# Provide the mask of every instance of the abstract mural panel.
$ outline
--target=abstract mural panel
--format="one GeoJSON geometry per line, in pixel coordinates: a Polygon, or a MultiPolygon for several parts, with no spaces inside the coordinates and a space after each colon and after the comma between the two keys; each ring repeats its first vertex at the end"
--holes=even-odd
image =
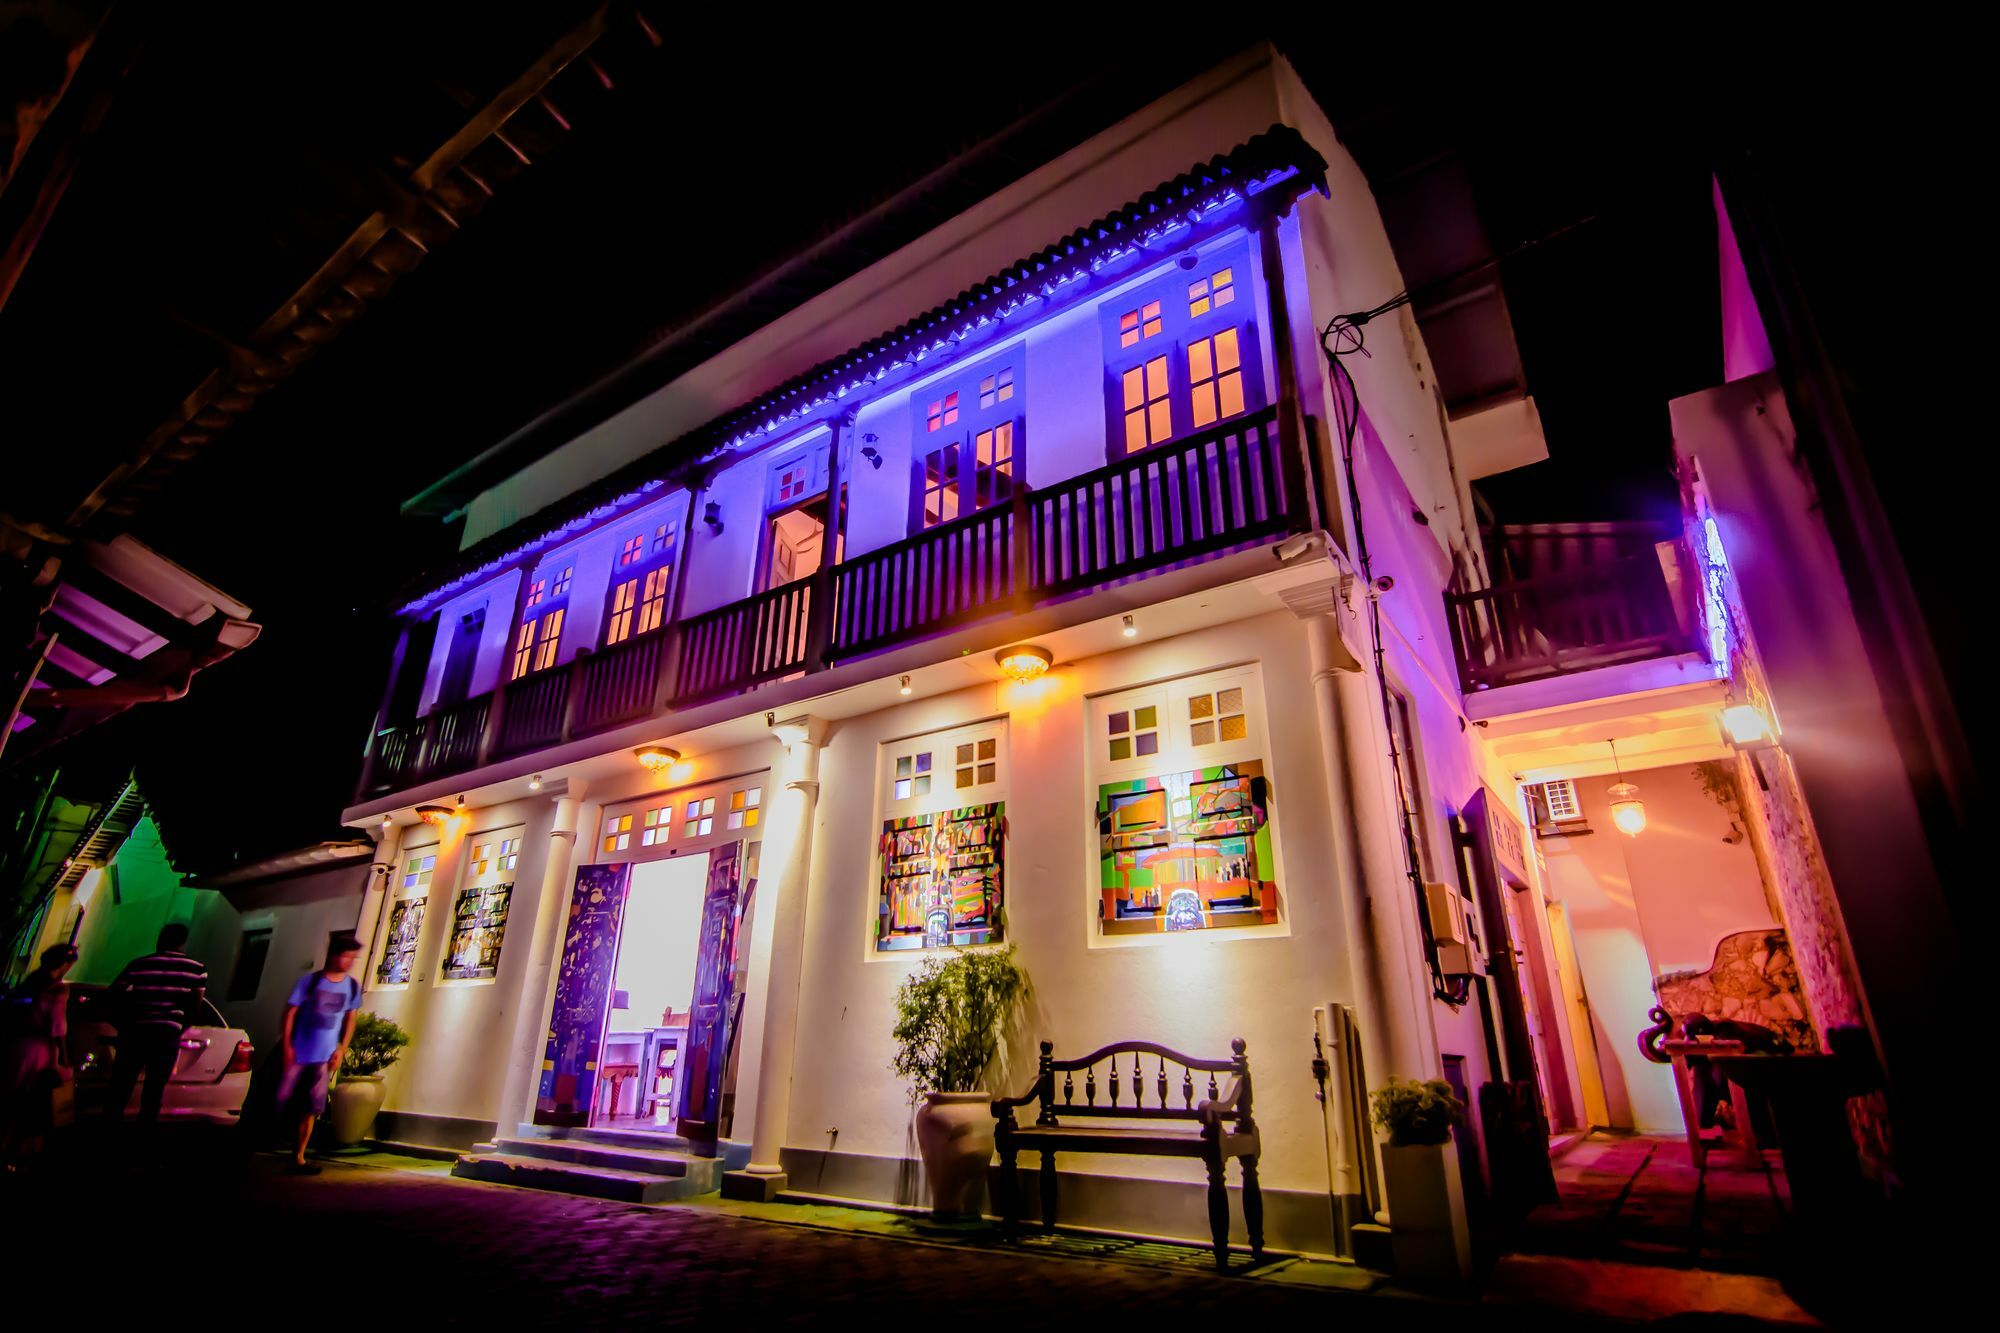
{"type": "Polygon", "coordinates": [[[489,887],[465,889],[458,897],[442,977],[451,980],[488,979],[495,976],[504,937],[513,884],[509,882],[489,887]]]}
{"type": "Polygon", "coordinates": [[[878,903],[876,949],[882,951],[998,943],[1003,937],[1003,849],[1005,830],[1004,801],[886,820],[881,840],[884,868],[878,903]]]}
{"type": "Polygon", "coordinates": [[[426,898],[419,896],[399,899],[394,904],[385,935],[384,952],[378,965],[376,981],[380,985],[407,984],[412,978],[415,958],[425,912],[426,898]]]}
{"type": "Polygon", "coordinates": [[[1101,785],[1096,807],[1100,849],[1100,929],[1106,935],[1143,934],[1270,924],[1278,920],[1278,898],[1268,818],[1267,784],[1261,761],[1248,761],[1101,785]]]}
{"type": "Polygon", "coordinates": [[[630,863],[587,865],[577,871],[552,1009],[534,1119],[539,1124],[578,1126],[588,1124],[631,872],[630,863]]]}

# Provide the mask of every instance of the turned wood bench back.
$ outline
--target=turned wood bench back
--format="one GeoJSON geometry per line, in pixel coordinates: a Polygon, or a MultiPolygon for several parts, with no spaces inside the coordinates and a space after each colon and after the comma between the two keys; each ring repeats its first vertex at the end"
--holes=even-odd
{"type": "Polygon", "coordinates": [[[995,1100],[995,1114],[1011,1121],[1013,1107],[1040,1102],[1037,1124],[1051,1124],[1070,1116],[1127,1119],[1201,1120],[1203,1103],[1217,1103],[1221,1118],[1248,1122],[1251,1112],[1251,1083],[1244,1040],[1234,1039],[1230,1058],[1193,1057],[1149,1041],[1116,1042],[1077,1059],[1054,1059],[1052,1042],[1042,1041],[1035,1085],[1021,1097],[995,1100]],[[1228,1089],[1221,1088],[1217,1076],[1230,1075],[1228,1089]]]}

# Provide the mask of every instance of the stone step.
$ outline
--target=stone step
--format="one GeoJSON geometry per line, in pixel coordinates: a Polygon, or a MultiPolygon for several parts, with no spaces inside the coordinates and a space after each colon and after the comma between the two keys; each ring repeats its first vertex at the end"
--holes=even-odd
{"type": "MultiPolygon", "coordinates": [[[[685,1153],[697,1160],[711,1160],[691,1151],[691,1144],[681,1136],[654,1131],[625,1129],[544,1126],[522,1121],[517,1127],[517,1138],[524,1140],[547,1140],[594,1143],[645,1150],[662,1149],[685,1153]]],[[[725,1139],[717,1145],[715,1158],[728,1170],[742,1170],[750,1161],[751,1145],[747,1142],[725,1139]]]]}
{"type": "Polygon", "coordinates": [[[655,1147],[633,1147],[579,1140],[539,1138],[501,1138],[489,1144],[476,1145],[473,1151],[537,1158],[550,1161],[647,1173],[664,1176],[685,1177],[707,1164],[706,1159],[694,1159],[681,1152],[655,1147]]]}
{"type": "Polygon", "coordinates": [[[689,1197],[702,1191],[689,1178],[603,1166],[593,1166],[501,1152],[484,1152],[477,1149],[460,1157],[451,1172],[456,1177],[625,1202],[658,1203],[689,1197]]]}

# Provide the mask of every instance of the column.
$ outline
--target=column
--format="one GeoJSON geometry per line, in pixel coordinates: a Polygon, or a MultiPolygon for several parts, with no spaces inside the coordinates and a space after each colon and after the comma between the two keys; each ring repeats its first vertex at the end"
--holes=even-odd
{"type": "Polygon", "coordinates": [[[546,1031],[545,1013],[550,980],[562,942],[566,895],[573,878],[573,861],[584,786],[572,779],[564,793],[554,799],[554,813],[546,847],[541,886],[535,905],[528,968],[515,997],[516,1013],[512,1037],[507,1052],[507,1073],[496,1114],[499,1134],[508,1135],[531,1114],[530,1100],[539,1072],[546,1031]]]}
{"type": "Polygon", "coordinates": [[[779,806],[768,824],[761,857],[759,895],[771,893],[755,910],[750,955],[751,981],[741,1039],[747,1057],[739,1064],[734,1135],[741,1137],[745,1109],[752,1111],[751,1158],[747,1169],[724,1174],[724,1197],[769,1201],[787,1184],[780,1158],[787,1131],[804,943],[804,924],[819,784],[819,760],[829,724],[822,718],[798,717],[772,723],[772,732],[786,746],[779,806]]]}

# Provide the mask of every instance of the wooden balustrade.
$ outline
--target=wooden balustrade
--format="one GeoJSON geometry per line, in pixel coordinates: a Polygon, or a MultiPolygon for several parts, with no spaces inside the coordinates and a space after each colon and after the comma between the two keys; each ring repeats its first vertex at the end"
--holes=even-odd
{"type": "Polygon", "coordinates": [[[426,772],[436,773],[460,771],[475,766],[491,706],[490,698],[483,696],[434,711],[428,718],[429,728],[423,765],[426,772]]]}
{"type": "Polygon", "coordinates": [[[859,556],[834,568],[832,653],[837,659],[858,656],[898,642],[946,630],[1010,606],[1023,586],[1015,544],[1017,527],[1026,511],[1025,491],[1008,505],[984,509],[926,530],[903,542],[859,556]]]}
{"type": "Polygon", "coordinates": [[[1468,692],[1689,651],[1694,645],[1682,614],[1673,604],[1657,553],[1650,551],[1544,576],[1499,583],[1486,588],[1446,594],[1446,604],[1463,690],[1468,692]]]}
{"type": "Polygon", "coordinates": [[[554,744],[563,739],[563,721],[574,672],[570,669],[560,667],[532,673],[507,684],[501,692],[498,731],[494,749],[495,755],[512,755],[554,744]]]}
{"type": "Polygon", "coordinates": [[[808,578],[780,586],[681,622],[681,647],[671,702],[681,705],[745,689],[762,682],[806,670],[816,580],[808,578]]]}
{"type": "Polygon", "coordinates": [[[588,734],[646,716],[656,709],[669,636],[661,631],[632,637],[599,653],[578,658],[574,713],[570,729],[576,734],[588,734]]]}

